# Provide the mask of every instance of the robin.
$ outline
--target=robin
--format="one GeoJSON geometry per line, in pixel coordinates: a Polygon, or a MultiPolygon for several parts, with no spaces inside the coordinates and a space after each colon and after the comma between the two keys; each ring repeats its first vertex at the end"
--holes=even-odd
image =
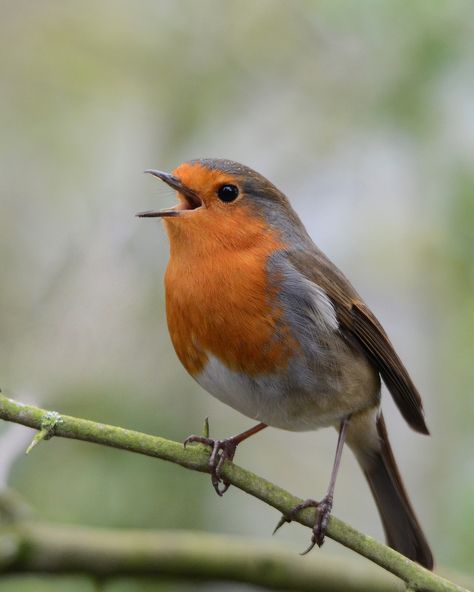
{"type": "Polygon", "coordinates": [[[201,442],[212,448],[209,463],[213,486],[221,496],[230,485],[221,479],[222,463],[233,458],[238,444],[269,426],[292,431],[307,431],[332,426],[339,430],[335,459],[327,493],[321,501],[307,500],[282,519],[277,528],[308,506],[318,509],[309,550],[323,543],[328,519],[332,508],[335,484],[344,443],[352,449],[367,479],[380,514],[388,545],[431,570],[433,557],[407,495],[392,452],[380,406],[381,379],[385,382],[404,418],[415,431],[428,435],[420,395],[380,323],[339,269],[314,244],[285,195],[259,173],[234,161],[219,159],[196,159],[182,164],[170,174],[156,170],[146,171],[177,191],[178,204],[168,209],[138,213],[140,217],[162,217],[170,244],[170,259],[165,275],[166,309],[169,332],[178,357],[191,376],[213,396],[260,423],[243,433],[223,440],[191,436],[184,443],[201,442]]]}

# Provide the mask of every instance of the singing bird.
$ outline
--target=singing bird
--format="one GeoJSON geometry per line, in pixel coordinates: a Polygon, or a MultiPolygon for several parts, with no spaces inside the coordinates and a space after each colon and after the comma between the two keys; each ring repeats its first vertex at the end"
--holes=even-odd
{"type": "Polygon", "coordinates": [[[190,436],[185,443],[200,442],[211,446],[210,467],[213,485],[220,496],[230,485],[221,479],[222,462],[233,459],[238,444],[268,426],[293,431],[306,431],[332,426],[340,432],[328,491],[321,501],[306,500],[279,522],[290,521],[303,508],[313,506],[318,509],[309,550],[316,544],[322,545],[332,505],[336,478],[345,442],[352,449],[370,486],[381,517],[388,545],[429,569],[433,566],[432,554],[408,498],[392,452],[380,406],[381,378],[385,383],[404,418],[415,431],[428,435],[420,395],[381,325],[342,272],[315,245],[285,195],[259,173],[239,163],[222,159],[197,159],[183,163],[170,174],[156,170],[146,170],[177,191],[178,205],[164,210],[138,213],[140,217],[162,217],[170,244],[170,257],[165,276],[166,308],[169,333],[179,360],[194,379],[214,397],[260,423],[243,433],[224,440],[190,436]]]}

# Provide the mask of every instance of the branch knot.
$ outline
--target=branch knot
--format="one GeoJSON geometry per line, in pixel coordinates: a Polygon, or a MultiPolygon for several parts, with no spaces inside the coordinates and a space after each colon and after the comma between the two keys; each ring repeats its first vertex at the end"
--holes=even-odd
{"type": "Polygon", "coordinates": [[[58,423],[63,423],[63,420],[60,414],[55,411],[47,411],[43,416],[41,420],[41,425],[40,429],[34,437],[32,441],[26,451],[26,455],[42,440],[48,440],[54,436],[54,432],[56,427],[58,423]]]}

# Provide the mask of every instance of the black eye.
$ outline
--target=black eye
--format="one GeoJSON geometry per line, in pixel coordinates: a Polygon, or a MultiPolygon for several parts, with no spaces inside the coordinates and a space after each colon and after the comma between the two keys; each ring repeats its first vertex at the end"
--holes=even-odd
{"type": "Polygon", "coordinates": [[[222,201],[228,203],[233,201],[239,196],[239,191],[238,187],[232,184],[225,184],[220,187],[217,192],[218,198],[222,201]]]}

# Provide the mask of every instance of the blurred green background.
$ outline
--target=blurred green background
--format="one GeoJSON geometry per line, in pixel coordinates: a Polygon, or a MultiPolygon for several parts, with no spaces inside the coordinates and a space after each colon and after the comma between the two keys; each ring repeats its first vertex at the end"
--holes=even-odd
{"type": "MultiPolygon", "coordinates": [[[[202,417],[209,416],[212,434],[224,437],[246,428],[251,422],[205,394],[179,366],[166,331],[162,280],[169,248],[160,223],[133,218],[136,211],[172,205],[173,193],[141,172],[149,167],[171,170],[187,158],[213,156],[241,161],[267,176],[288,195],[317,244],[345,271],[387,329],[423,396],[432,438],[423,438],[410,430],[385,394],[385,414],[401,470],[439,564],[474,573],[473,354],[474,328],[473,269],[474,187],[474,13],[472,1],[324,1],[242,0],[112,1],[1,1],[0,42],[1,211],[0,216],[0,373],[2,390],[11,396],[63,412],[181,440],[201,428],[202,417]]],[[[51,441],[24,458],[18,442],[32,431],[1,425],[0,462],[2,481],[22,494],[42,520],[102,526],[200,529],[269,539],[278,514],[235,489],[219,500],[206,477],[151,459],[73,441],[51,441]]],[[[237,462],[303,497],[321,497],[327,485],[336,441],[335,431],[295,434],[269,429],[239,449],[237,462]]],[[[336,493],[335,514],[369,534],[382,538],[382,529],[368,489],[352,456],[346,451],[336,493]]],[[[45,578],[0,578],[0,592],[93,590],[92,582],[45,578]]],[[[292,524],[279,533],[277,539],[301,551],[308,541],[308,532],[292,524]]],[[[157,590],[158,586],[126,580],[107,584],[107,592],[157,590]]],[[[320,553],[348,553],[329,539],[320,553]]],[[[199,586],[163,584],[160,590],[195,590],[199,586]]]]}

